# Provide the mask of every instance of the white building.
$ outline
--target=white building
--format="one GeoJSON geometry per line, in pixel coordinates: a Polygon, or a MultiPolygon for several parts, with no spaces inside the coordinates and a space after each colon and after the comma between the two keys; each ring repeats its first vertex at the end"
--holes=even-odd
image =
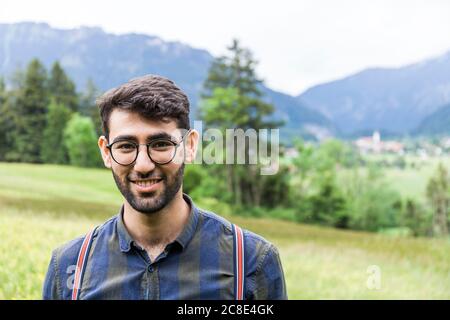
{"type": "Polygon", "coordinates": [[[382,141],[379,131],[374,131],[372,136],[366,137],[362,137],[358,139],[354,142],[355,146],[359,149],[360,152],[365,153],[382,153],[384,152],[400,154],[404,154],[404,145],[397,141],[382,141]]]}

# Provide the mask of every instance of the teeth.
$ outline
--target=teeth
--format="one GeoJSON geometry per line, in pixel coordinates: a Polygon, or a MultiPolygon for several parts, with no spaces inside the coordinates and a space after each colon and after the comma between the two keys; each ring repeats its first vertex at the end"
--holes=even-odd
{"type": "Polygon", "coordinates": [[[145,181],[136,181],[135,183],[138,185],[143,187],[147,187],[156,183],[160,181],[158,180],[147,180],[145,181]]]}

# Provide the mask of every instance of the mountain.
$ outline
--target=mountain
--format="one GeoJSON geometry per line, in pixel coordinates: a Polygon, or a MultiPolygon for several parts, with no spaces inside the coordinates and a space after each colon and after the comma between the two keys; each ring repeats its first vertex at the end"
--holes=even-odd
{"type": "Polygon", "coordinates": [[[450,104],[446,104],[448,105],[443,106],[433,113],[425,118],[413,132],[416,135],[424,135],[428,136],[450,134],[450,104]]]}
{"type": "Polygon", "coordinates": [[[298,96],[297,99],[311,109],[320,111],[336,124],[338,130],[347,135],[360,131],[382,130],[398,134],[408,133],[415,129],[423,119],[434,112],[441,106],[450,102],[450,51],[442,56],[399,68],[379,68],[367,69],[339,80],[315,86],[298,96]]]}
{"type": "Polygon", "coordinates": [[[44,23],[19,23],[15,24],[0,24],[0,74],[9,75],[19,67],[24,67],[32,58],[37,57],[49,68],[55,60],[59,60],[61,64],[75,82],[79,90],[83,90],[89,76],[102,91],[118,85],[134,77],[147,73],[152,73],[164,75],[175,80],[190,96],[195,97],[194,93],[198,91],[208,69],[212,56],[205,50],[195,49],[177,42],[166,42],[157,37],[137,34],[114,35],[106,33],[101,28],[83,27],[71,30],[55,29],[44,23]]]}
{"type": "MultiPolygon", "coordinates": [[[[32,58],[38,57],[48,69],[55,60],[59,60],[62,66],[76,83],[78,90],[83,90],[89,77],[103,91],[125,82],[134,77],[150,73],[165,76],[175,81],[187,94],[191,102],[193,119],[195,118],[197,105],[202,85],[213,57],[208,51],[194,48],[178,42],[167,42],[158,37],[135,33],[120,35],[106,33],[101,28],[83,27],[76,29],[66,30],[53,28],[44,23],[18,23],[14,24],[0,24],[0,75],[9,76],[18,68],[24,68],[32,58]]],[[[301,134],[317,137],[333,134],[334,130],[330,121],[318,112],[308,108],[295,98],[263,87],[263,91],[268,95],[264,98],[275,105],[274,119],[285,119],[287,125],[279,131],[284,139],[301,134]]]]}
{"type": "Polygon", "coordinates": [[[299,134],[306,139],[316,139],[321,140],[328,137],[336,135],[338,132],[334,124],[326,117],[310,108],[304,106],[304,104],[297,100],[295,97],[280,93],[265,87],[261,87],[262,91],[266,97],[266,101],[276,106],[276,118],[282,121],[284,121],[285,125],[283,129],[285,140],[290,140],[299,134]]]}

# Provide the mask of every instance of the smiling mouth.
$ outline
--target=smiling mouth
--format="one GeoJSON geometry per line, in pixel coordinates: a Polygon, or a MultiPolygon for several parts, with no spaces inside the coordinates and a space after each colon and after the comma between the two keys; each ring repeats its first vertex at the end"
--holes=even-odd
{"type": "Polygon", "coordinates": [[[148,187],[157,183],[163,180],[164,179],[159,178],[158,179],[154,179],[138,180],[132,181],[131,179],[131,182],[141,187],[148,187]]]}

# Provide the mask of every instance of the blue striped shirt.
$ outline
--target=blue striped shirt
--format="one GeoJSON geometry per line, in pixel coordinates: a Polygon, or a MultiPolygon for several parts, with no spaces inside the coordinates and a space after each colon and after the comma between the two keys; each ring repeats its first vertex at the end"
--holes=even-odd
{"type": "MultiPolygon", "coordinates": [[[[126,229],[123,220],[123,206],[118,214],[100,226],[93,235],[93,240],[81,286],[80,299],[209,299],[234,299],[233,233],[230,222],[211,212],[198,208],[186,194],[183,199],[190,205],[190,214],[187,224],[176,240],[166,246],[164,251],[152,262],[146,251],[136,244],[126,229]]],[[[287,299],[284,276],[278,252],[275,246],[263,238],[247,230],[243,230],[245,241],[245,278],[246,282],[245,299],[287,299]]],[[[43,299],[70,299],[72,292],[75,268],[79,251],[84,237],[79,237],[53,251],[43,288],[43,299]]]]}

